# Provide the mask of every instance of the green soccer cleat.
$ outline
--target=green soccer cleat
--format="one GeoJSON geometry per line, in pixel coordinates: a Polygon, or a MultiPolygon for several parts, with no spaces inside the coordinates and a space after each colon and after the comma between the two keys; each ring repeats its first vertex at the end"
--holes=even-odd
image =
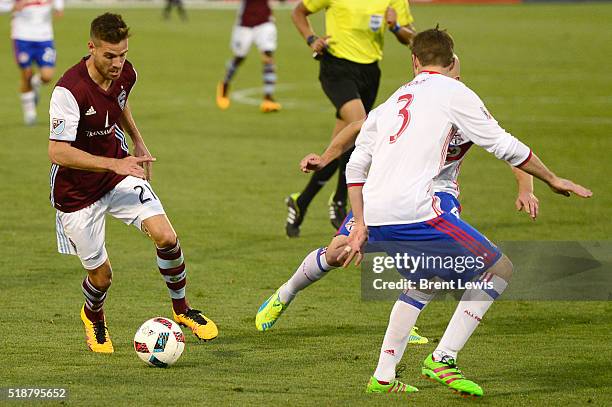
{"type": "Polygon", "coordinates": [[[433,355],[430,353],[423,363],[422,370],[422,375],[427,379],[441,383],[448,387],[453,391],[463,397],[479,397],[483,396],[483,390],[479,385],[472,381],[465,378],[462,373],[457,367],[454,359],[448,356],[443,357],[442,361],[436,363],[433,359],[433,355]]]}
{"type": "Polygon", "coordinates": [[[280,288],[260,306],[256,315],[255,325],[258,330],[262,332],[271,329],[278,319],[289,305],[281,302],[279,296],[280,288]]]}
{"type": "Polygon", "coordinates": [[[418,392],[417,388],[404,383],[398,380],[393,381],[388,384],[383,384],[379,383],[377,379],[372,376],[369,381],[366,388],[366,393],[411,393],[418,392]]]}
{"type": "Polygon", "coordinates": [[[429,342],[427,338],[420,335],[416,332],[419,328],[415,326],[412,329],[409,336],[409,340],[408,343],[411,344],[426,344],[429,342]]]}

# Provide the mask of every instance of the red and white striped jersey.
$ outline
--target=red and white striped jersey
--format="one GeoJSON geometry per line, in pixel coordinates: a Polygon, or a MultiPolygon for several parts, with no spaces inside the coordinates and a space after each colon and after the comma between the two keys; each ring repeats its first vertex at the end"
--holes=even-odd
{"type": "Polygon", "coordinates": [[[513,165],[519,165],[530,156],[530,148],[505,131],[489,113],[480,98],[461,82],[434,72],[422,72],[410,82],[402,86],[386,101],[371,112],[366,120],[356,141],[356,147],[347,166],[347,184],[363,184],[364,216],[367,225],[382,225],[416,223],[434,218],[441,213],[437,199],[434,195],[434,179],[439,175],[446,164],[449,146],[458,131],[467,139],[513,165]]]}
{"type": "MultiPolygon", "coordinates": [[[[52,15],[53,10],[63,10],[64,6],[64,0],[21,0],[25,3],[25,7],[21,10],[13,13],[11,21],[11,39],[40,42],[53,40],[52,15]]],[[[0,0],[2,4],[1,9],[5,11],[9,11],[13,8],[14,1],[0,0]]]]}

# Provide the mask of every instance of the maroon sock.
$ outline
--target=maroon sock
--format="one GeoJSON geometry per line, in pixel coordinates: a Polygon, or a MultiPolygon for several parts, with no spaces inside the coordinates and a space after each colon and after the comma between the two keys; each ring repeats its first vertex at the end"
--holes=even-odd
{"type": "Polygon", "coordinates": [[[157,248],[157,261],[159,270],[166,282],[172,302],[174,311],[178,314],[185,313],[189,308],[185,295],[186,279],[186,271],[183,256],[178,239],[175,245],[167,248],[157,248]]]}
{"type": "Polygon", "coordinates": [[[103,291],[95,287],[91,282],[88,275],[86,276],[82,284],[82,290],[85,297],[85,303],[84,310],[88,319],[93,322],[99,321],[104,319],[103,305],[107,294],[106,290],[103,291]]]}

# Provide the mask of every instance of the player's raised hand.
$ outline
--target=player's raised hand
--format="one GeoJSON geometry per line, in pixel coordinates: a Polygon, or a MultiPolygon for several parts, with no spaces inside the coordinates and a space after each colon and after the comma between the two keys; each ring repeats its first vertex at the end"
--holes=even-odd
{"type": "Polygon", "coordinates": [[[309,173],[312,171],[318,171],[323,168],[322,164],[322,159],[318,154],[310,153],[303,158],[300,163],[300,167],[301,171],[305,173],[309,173]]]}
{"type": "Polygon", "coordinates": [[[339,262],[343,262],[343,266],[344,268],[348,267],[353,260],[355,260],[355,265],[358,267],[364,257],[362,249],[366,242],[368,234],[367,227],[364,225],[358,225],[354,225],[348,238],[347,245],[346,245],[337,259],[339,262]]]}
{"type": "Polygon", "coordinates": [[[535,221],[537,217],[539,209],[539,201],[535,195],[529,191],[519,192],[515,204],[517,211],[523,211],[530,215],[531,218],[535,221]]]}
{"type": "Polygon", "coordinates": [[[115,160],[111,170],[119,175],[128,175],[143,179],[146,179],[145,170],[142,165],[147,162],[154,162],[156,159],[153,157],[139,157],[129,156],[122,159],[115,160]]]}
{"type": "Polygon", "coordinates": [[[591,190],[573,182],[570,180],[556,177],[548,183],[553,192],[566,196],[570,196],[572,193],[580,197],[585,198],[590,198],[593,194],[591,190]]]}
{"type": "MultiPolygon", "coordinates": [[[[152,156],[148,149],[144,143],[145,142],[138,142],[134,144],[134,157],[147,157],[152,158],[152,156]]],[[[152,178],[152,161],[146,161],[140,164],[144,168],[145,178],[149,182],[152,178]]]]}

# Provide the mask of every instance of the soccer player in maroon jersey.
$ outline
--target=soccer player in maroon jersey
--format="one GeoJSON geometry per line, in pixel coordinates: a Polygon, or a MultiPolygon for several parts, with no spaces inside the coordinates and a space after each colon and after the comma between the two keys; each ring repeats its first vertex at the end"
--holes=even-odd
{"type": "Polygon", "coordinates": [[[54,89],[50,104],[50,129],[49,156],[52,163],[50,178],[52,204],[56,209],[57,247],[60,253],[77,255],[88,273],[81,285],[86,302],[80,311],[85,328],[88,348],[95,352],[112,353],[114,349],[108,333],[103,307],[112,278],[112,270],[105,247],[105,215],[109,214],[129,225],[133,225],[148,235],[155,243],[159,270],[166,282],[172,300],[173,316],[176,322],[191,329],[200,340],[212,340],[219,334],[216,325],[199,311],[190,307],[185,295],[186,271],[179,241],[159,199],[150,184],[151,166],[154,161],[133,119],[127,99],[137,79],[136,71],[127,59],[129,30],[120,15],[106,13],[92,20],[89,45],[89,55],[64,73],[54,89]],[[130,155],[124,131],[131,137],[134,155],[130,155]]]}
{"type": "Polygon", "coordinates": [[[260,109],[263,113],[280,111],[281,106],[273,97],[277,78],[273,54],[277,46],[277,31],[268,0],[242,0],[239,8],[237,20],[232,32],[231,46],[234,57],[228,61],[224,79],[217,84],[216,100],[217,106],[224,111],[230,106],[229,91],[229,85],[238,68],[246,57],[254,41],[261,54],[263,69],[264,95],[263,100],[260,105],[260,109]]]}

